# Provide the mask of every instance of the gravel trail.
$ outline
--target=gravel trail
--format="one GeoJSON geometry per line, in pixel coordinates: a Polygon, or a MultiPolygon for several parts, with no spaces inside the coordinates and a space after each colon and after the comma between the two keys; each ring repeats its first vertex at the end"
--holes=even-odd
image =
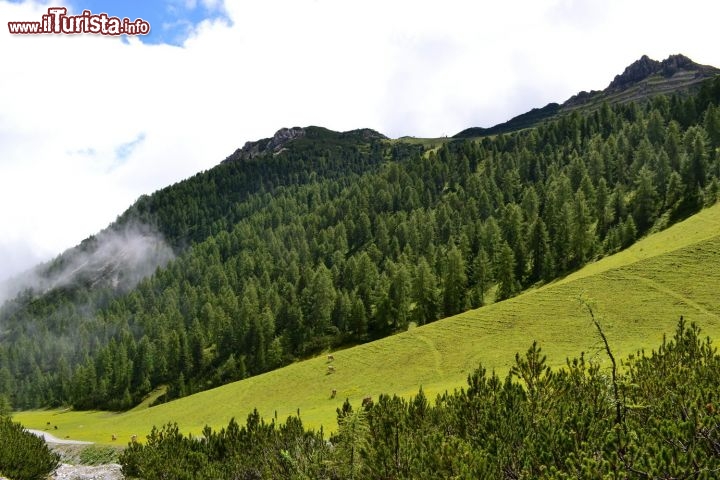
{"type": "Polygon", "coordinates": [[[68,444],[81,445],[86,444],[88,445],[94,442],[81,441],[65,439],[61,439],[54,436],[47,432],[39,430],[27,429],[27,431],[43,438],[49,444],[68,444]]]}

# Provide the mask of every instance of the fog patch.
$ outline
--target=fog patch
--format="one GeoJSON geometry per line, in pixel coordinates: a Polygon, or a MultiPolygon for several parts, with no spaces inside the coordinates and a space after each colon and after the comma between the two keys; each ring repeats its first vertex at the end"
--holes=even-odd
{"type": "Polygon", "coordinates": [[[158,267],[164,266],[174,258],[174,253],[160,234],[148,226],[134,224],[120,227],[111,227],[85,240],[78,246],[68,250],[53,260],[0,283],[0,304],[22,292],[31,291],[33,295],[40,295],[53,289],[65,287],[108,288],[120,293],[129,291],[143,279],[153,274],[158,267]]]}

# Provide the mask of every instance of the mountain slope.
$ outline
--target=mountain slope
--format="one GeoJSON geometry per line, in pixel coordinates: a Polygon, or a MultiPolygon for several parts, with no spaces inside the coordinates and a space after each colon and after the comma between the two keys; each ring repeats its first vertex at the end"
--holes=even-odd
{"type": "Polygon", "coordinates": [[[575,111],[592,111],[598,109],[604,102],[610,105],[626,103],[632,101],[643,101],[660,94],[687,94],[697,89],[702,82],[720,74],[720,69],[710,66],[697,64],[683,54],[672,55],[662,61],[653,60],[645,55],[627,67],[622,74],[616,75],[607,88],[601,91],[582,91],[561,104],[551,103],[541,108],[536,108],[502,123],[489,128],[475,127],[466,129],[456,134],[452,138],[470,138],[509,132],[524,129],[563,114],[575,111]]]}
{"type": "Polygon", "coordinates": [[[242,420],[256,406],[267,419],[274,416],[283,419],[299,410],[306,425],[333,430],[335,426],[335,411],[347,397],[355,406],[367,395],[394,393],[410,396],[421,387],[430,397],[463,384],[467,375],[480,364],[501,374],[508,372],[515,352],[522,352],[537,339],[552,366],[563,366],[566,357],[576,357],[584,350],[587,358],[607,365],[605,354],[588,315],[578,300],[579,295],[593,301],[616,358],[623,358],[639,349],[655,347],[672,331],[680,315],[698,324],[706,335],[716,338],[720,335],[720,308],[716,296],[716,287],[720,282],[720,208],[718,204],[664,231],[651,235],[624,251],[591,264],[565,279],[525,293],[515,298],[455,316],[384,339],[352,348],[333,352],[334,361],[330,363],[325,355],[291,365],[282,369],[161,405],[121,414],[66,412],[30,412],[17,414],[15,419],[32,428],[43,428],[48,421],[73,438],[109,443],[112,432],[124,439],[170,421],[177,421],[184,431],[198,434],[205,423],[217,428],[225,425],[232,416],[242,420]],[[337,389],[337,398],[330,399],[331,389],[337,389]],[[335,373],[328,373],[328,364],[335,367],[335,373]]]}
{"type": "Polygon", "coordinates": [[[84,286],[112,289],[127,292],[141,279],[153,273],[157,267],[163,266],[177,253],[182,253],[193,243],[200,242],[222,230],[229,230],[243,215],[232,208],[256,192],[273,190],[289,185],[300,185],[326,178],[335,178],[355,173],[363,173],[376,167],[384,158],[376,147],[387,137],[370,129],[336,132],[320,127],[311,126],[304,128],[280,129],[273,137],[247,143],[214,168],[140,198],[111,225],[50,261],[0,284],[0,304],[27,289],[39,294],[61,287],[72,291],[84,286]],[[181,202],[189,203],[192,208],[182,207],[181,202]],[[275,158],[282,150],[286,155],[275,158]],[[253,162],[256,157],[263,160],[253,162]]]}
{"type": "Polygon", "coordinates": [[[110,229],[139,224],[161,234],[178,255],[128,291],[101,284],[96,273],[115,272],[113,265],[87,261],[94,275],[70,275],[61,288],[23,292],[0,309],[0,394],[20,408],[57,405],[115,410],[130,409],[158,387],[167,385],[166,401],[272,370],[328,349],[368,342],[447,317],[565,276],[593,259],[619,251],[652,230],[661,229],[715,202],[720,192],[720,109],[720,80],[703,84],[699,94],[675,99],[672,106],[620,104],[589,115],[573,114],[512,135],[448,143],[389,141],[370,129],[341,133],[315,127],[286,131],[254,144],[215,168],[138,200],[110,229]]]}

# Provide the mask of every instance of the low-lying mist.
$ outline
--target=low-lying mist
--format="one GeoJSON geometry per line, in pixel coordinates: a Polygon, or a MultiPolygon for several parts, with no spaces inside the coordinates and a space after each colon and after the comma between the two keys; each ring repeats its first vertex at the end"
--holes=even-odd
{"type": "Polygon", "coordinates": [[[93,287],[100,286],[114,289],[119,292],[128,291],[144,278],[154,273],[157,268],[165,265],[174,258],[174,253],[159,233],[147,226],[135,224],[109,228],[100,233],[85,240],[78,246],[66,251],[53,260],[0,283],[0,305],[22,292],[30,290],[36,295],[44,293],[55,288],[77,286],[93,287]]]}

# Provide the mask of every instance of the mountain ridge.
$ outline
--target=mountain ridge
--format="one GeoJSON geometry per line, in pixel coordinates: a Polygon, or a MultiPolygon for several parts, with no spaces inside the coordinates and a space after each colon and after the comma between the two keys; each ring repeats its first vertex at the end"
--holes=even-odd
{"type": "Polygon", "coordinates": [[[645,55],[626,67],[622,73],[616,75],[605,90],[580,91],[561,104],[550,103],[540,108],[534,108],[505,122],[489,127],[473,127],[467,128],[456,134],[451,138],[469,138],[510,132],[533,126],[538,123],[578,109],[596,109],[604,102],[613,104],[646,99],[658,94],[683,93],[695,87],[705,80],[720,74],[720,69],[713,66],[699,64],[682,54],[674,54],[661,61],[654,60],[645,55]]]}
{"type": "Polygon", "coordinates": [[[674,54],[661,61],[650,59],[647,55],[643,55],[640,59],[634,62],[625,69],[623,73],[616,76],[607,88],[608,90],[622,89],[646,79],[652,75],[659,74],[667,78],[672,76],[681,70],[691,71],[706,75],[714,75],[720,73],[720,70],[711,66],[698,64],[683,54],[674,54]]]}

